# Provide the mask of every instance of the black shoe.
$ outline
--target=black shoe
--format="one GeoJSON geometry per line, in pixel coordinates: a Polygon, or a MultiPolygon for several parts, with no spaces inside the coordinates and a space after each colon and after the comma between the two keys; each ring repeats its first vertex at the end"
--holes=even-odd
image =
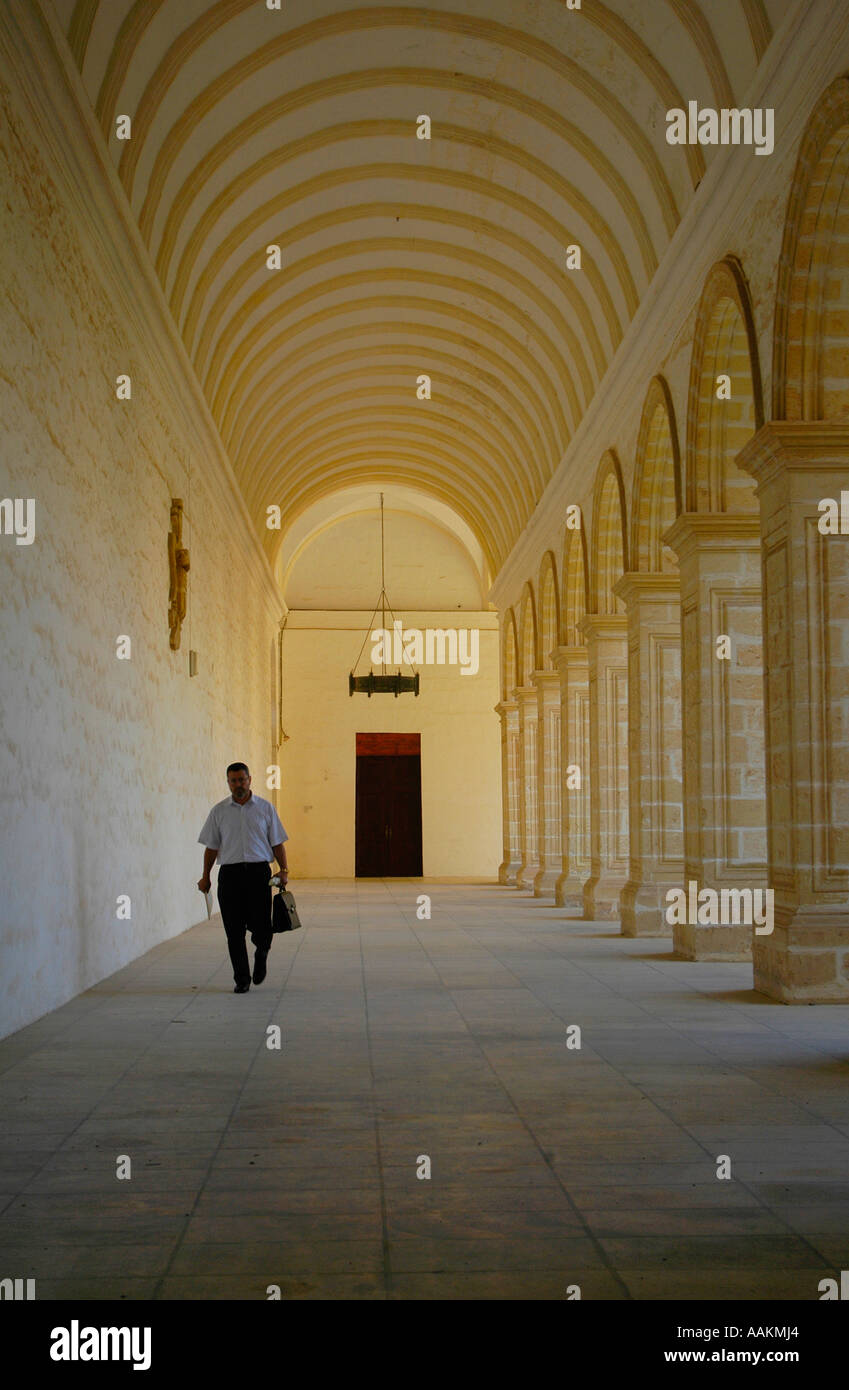
{"type": "Polygon", "coordinates": [[[267,966],[267,951],[263,952],[257,949],[255,953],[255,957],[253,975],[253,980],[254,984],[259,984],[265,979],[267,966]]]}
{"type": "Polygon", "coordinates": [[[244,993],[249,991],[250,987],[250,982],[242,985],[236,985],[233,992],[236,993],[244,993]]]}

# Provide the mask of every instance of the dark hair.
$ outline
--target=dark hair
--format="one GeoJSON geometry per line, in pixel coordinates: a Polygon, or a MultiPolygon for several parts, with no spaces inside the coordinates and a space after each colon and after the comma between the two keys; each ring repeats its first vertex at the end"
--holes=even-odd
{"type": "Polygon", "coordinates": [[[230,772],[239,771],[243,771],[249,774],[249,769],[245,763],[241,762],[237,762],[229,765],[226,770],[228,776],[230,772]]]}

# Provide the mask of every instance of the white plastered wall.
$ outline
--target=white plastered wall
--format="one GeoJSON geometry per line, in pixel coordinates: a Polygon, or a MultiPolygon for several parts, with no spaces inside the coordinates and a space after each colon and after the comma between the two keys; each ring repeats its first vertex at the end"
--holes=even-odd
{"type": "MultiPolygon", "coordinates": [[[[153,292],[136,285],[140,265],[131,242],[123,242],[107,182],[96,199],[75,191],[21,92],[0,42],[0,205],[4,206],[3,275],[0,285],[0,418],[3,426],[0,495],[35,500],[36,534],[31,546],[0,535],[2,734],[0,741],[0,1035],[9,1034],[206,916],[196,885],[203,859],[196,837],[210,804],[226,795],[225,765],[238,757],[262,767],[273,760],[273,652],[282,603],[220,459],[194,383],[180,377],[173,344],[156,330],[153,292]],[[171,496],[183,496],[187,512],[183,542],[191,548],[191,626],[184,624],[181,651],[169,651],[167,539],[171,496]],[[123,371],[132,375],[133,400],[117,402],[114,379],[123,371]],[[132,660],[116,660],[117,636],[131,636],[132,660]],[[132,920],[117,920],[117,896],[130,896],[132,920]],[[188,678],[188,645],[199,652],[199,675],[188,678]]],[[[93,163],[87,170],[96,189],[100,173],[93,163]]]]}
{"type": "MultiPolygon", "coordinates": [[[[284,636],[283,725],[287,736],[282,755],[281,814],[292,841],[289,856],[294,877],[352,877],[355,865],[356,732],[417,732],[421,733],[423,866],[424,876],[494,879],[501,854],[500,731],[494,707],[498,699],[498,616],[489,612],[405,611],[396,615],[406,628],[477,627],[480,632],[480,669],[477,675],[461,676],[459,666],[430,664],[420,667],[421,695],[348,695],[348,676],[371,618],[371,612],[290,612],[284,636]]],[[[358,671],[367,673],[370,642],[358,671]]]]}
{"type": "Polygon", "coordinates": [[[416,732],[421,734],[423,870],[424,876],[494,878],[500,858],[501,815],[500,730],[494,707],[499,699],[497,614],[484,609],[476,559],[447,525],[409,509],[414,501],[398,498],[387,488],[384,520],[386,589],[394,617],[407,629],[475,629],[479,634],[479,671],[463,676],[459,665],[421,664],[419,696],[348,694],[348,672],[368,673],[373,647],[371,633],[382,627],[383,615],[373,616],[381,585],[381,530],[378,495],[356,501],[351,512],[316,526],[295,551],[286,569],[285,599],[289,608],[283,640],[282,716],[283,730],[281,814],[292,841],[288,857],[294,877],[353,876],[355,867],[356,732],[416,732]]]}
{"type": "MultiPolygon", "coordinates": [[[[374,608],[381,586],[381,523],[377,491],[370,505],[319,529],[300,547],[288,565],[284,584],[287,607],[293,610],[374,608]]],[[[385,567],[387,590],[395,608],[480,610],[484,605],[480,575],[469,553],[454,534],[428,518],[391,507],[388,498],[384,513],[385,567]]]]}

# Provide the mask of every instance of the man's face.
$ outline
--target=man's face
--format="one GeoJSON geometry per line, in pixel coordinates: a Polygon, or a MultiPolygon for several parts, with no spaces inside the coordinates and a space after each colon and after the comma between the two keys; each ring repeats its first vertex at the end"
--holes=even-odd
{"type": "Polygon", "coordinates": [[[227,777],[228,782],[233,798],[238,802],[242,802],[248,799],[250,792],[251,782],[251,778],[250,774],[240,770],[228,772],[227,777]]]}

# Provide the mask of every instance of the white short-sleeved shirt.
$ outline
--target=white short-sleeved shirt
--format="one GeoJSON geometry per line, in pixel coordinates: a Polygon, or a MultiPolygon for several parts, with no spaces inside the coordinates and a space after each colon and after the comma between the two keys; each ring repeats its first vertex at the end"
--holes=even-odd
{"type": "Polygon", "coordinates": [[[268,863],[273,857],[273,847],[289,839],[273,805],[268,801],[252,793],[243,806],[230,797],[213,806],[197,840],[207,848],[219,850],[218,862],[221,866],[239,863],[268,863]]]}

